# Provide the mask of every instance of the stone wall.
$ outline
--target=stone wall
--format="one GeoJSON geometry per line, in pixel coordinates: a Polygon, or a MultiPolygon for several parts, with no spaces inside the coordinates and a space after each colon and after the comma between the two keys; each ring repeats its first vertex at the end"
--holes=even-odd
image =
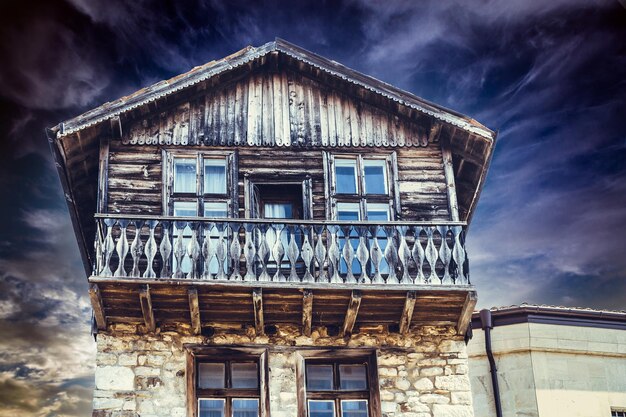
{"type": "Polygon", "coordinates": [[[366,347],[377,348],[377,355],[382,415],[386,417],[473,417],[466,348],[462,339],[450,327],[422,327],[405,336],[386,332],[382,327],[364,330],[348,339],[329,336],[325,328],[314,329],[310,338],[302,336],[297,326],[278,327],[275,335],[256,337],[253,329],[238,329],[218,330],[212,337],[186,336],[176,332],[166,332],[153,335],[141,334],[139,327],[125,325],[113,325],[106,334],[98,334],[93,417],[186,417],[186,360],[184,344],[204,344],[212,346],[243,345],[263,345],[268,347],[270,413],[271,417],[297,417],[296,365],[299,357],[298,348],[307,346],[366,347]]]}

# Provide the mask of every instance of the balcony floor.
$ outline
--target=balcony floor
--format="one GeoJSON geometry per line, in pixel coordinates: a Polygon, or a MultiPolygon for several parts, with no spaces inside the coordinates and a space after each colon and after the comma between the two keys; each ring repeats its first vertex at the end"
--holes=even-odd
{"type": "Polygon", "coordinates": [[[406,332],[409,327],[429,325],[447,325],[456,326],[458,332],[464,334],[476,301],[476,294],[473,286],[415,285],[366,285],[272,282],[251,282],[235,281],[225,282],[183,279],[175,280],[97,277],[91,277],[89,281],[91,298],[99,330],[104,330],[109,323],[134,323],[145,324],[150,331],[156,328],[175,328],[178,323],[190,323],[196,334],[205,328],[229,325],[254,325],[259,333],[268,325],[283,324],[301,325],[303,334],[309,334],[311,329],[319,326],[334,327],[342,334],[347,335],[358,332],[361,326],[387,325],[390,331],[406,332]]]}

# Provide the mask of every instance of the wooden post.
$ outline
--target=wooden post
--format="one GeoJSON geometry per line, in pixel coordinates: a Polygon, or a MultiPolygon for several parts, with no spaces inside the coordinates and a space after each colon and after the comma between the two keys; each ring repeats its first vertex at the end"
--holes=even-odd
{"type": "Polygon", "coordinates": [[[399,331],[402,334],[406,334],[409,330],[416,300],[416,291],[407,291],[405,302],[401,318],[400,320],[399,331]]]}
{"type": "Polygon", "coordinates": [[[150,293],[148,284],[144,288],[139,289],[139,297],[143,315],[145,324],[147,329],[151,332],[155,331],[156,327],[152,305],[150,293]]]}
{"type": "Polygon", "coordinates": [[[89,290],[89,294],[97,326],[98,330],[106,330],[106,317],[104,313],[104,309],[101,294],[97,285],[98,284],[91,284],[89,290]]]}
{"type": "Polygon", "coordinates": [[[303,292],[302,317],[302,334],[309,337],[311,336],[312,320],[313,296],[313,291],[306,289],[303,292]]]}
{"type": "Polygon", "coordinates": [[[340,337],[351,336],[356,320],[361,301],[362,295],[359,290],[352,290],[351,296],[344,322],[343,328],[341,332],[340,337]]]}
{"type": "Polygon", "coordinates": [[[460,317],[457,324],[457,333],[464,336],[471,321],[471,317],[475,307],[477,300],[477,295],[475,291],[468,291],[464,304],[462,308],[460,317]]]}
{"type": "Polygon", "coordinates": [[[262,292],[262,288],[255,288],[252,293],[253,301],[253,306],[255,322],[255,329],[257,335],[264,335],[264,320],[263,311],[262,292]]]}
{"type": "Polygon", "coordinates": [[[459,221],[458,204],[455,182],[453,162],[451,152],[451,141],[457,130],[452,128],[452,132],[449,137],[442,135],[440,143],[442,151],[444,172],[446,181],[446,186],[448,198],[450,214],[450,219],[453,221],[459,221]]]}
{"type": "Polygon", "coordinates": [[[197,335],[201,333],[201,318],[200,314],[199,305],[198,292],[196,288],[188,288],[188,297],[189,301],[190,313],[191,326],[193,334],[197,335]]]}

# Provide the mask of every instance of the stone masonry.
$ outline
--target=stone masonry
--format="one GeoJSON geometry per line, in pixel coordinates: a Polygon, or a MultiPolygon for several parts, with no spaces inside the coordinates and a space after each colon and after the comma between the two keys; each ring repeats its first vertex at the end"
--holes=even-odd
{"type": "Polygon", "coordinates": [[[115,325],[109,327],[108,332],[98,335],[93,417],[186,417],[186,367],[185,344],[205,344],[209,346],[248,345],[263,345],[268,347],[270,411],[271,417],[297,417],[296,368],[299,347],[309,346],[322,347],[369,347],[377,349],[377,356],[382,416],[390,417],[473,417],[466,345],[451,327],[421,327],[404,336],[388,332],[382,327],[362,330],[348,339],[329,336],[325,327],[314,329],[310,338],[302,336],[297,326],[279,326],[273,336],[256,336],[253,328],[218,330],[210,337],[180,335],[180,331],[163,332],[153,335],[143,334],[141,326],[115,325]]]}

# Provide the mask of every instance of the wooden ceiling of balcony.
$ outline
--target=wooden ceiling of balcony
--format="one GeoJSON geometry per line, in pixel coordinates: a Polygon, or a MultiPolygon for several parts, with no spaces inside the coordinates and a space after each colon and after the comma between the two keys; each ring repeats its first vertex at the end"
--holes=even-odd
{"type": "Polygon", "coordinates": [[[459,334],[465,334],[476,300],[475,292],[472,286],[458,287],[393,286],[377,286],[317,285],[311,289],[302,289],[302,284],[282,283],[257,283],[254,287],[240,283],[219,284],[214,282],[188,281],[125,280],[91,277],[90,293],[98,328],[103,331],[111,323],[127,323],[144,324],[149,332],[159,327],[163,329],[176,329],[177,324],[184,323],[191,324],[192,332],[199,334],[203,329],[222,326],[226,324],[253,325],[258,333],[263,333],[267,325],[289,324],[302,326],[302,333],[309,336],[312,328],[323,326],[336,329],[340,335],[348,336],[359,331],[360,326],[385,325],[392,331],[403,333],[413,326],[436,325],[451,325],[456,327],[459,334]]]}

